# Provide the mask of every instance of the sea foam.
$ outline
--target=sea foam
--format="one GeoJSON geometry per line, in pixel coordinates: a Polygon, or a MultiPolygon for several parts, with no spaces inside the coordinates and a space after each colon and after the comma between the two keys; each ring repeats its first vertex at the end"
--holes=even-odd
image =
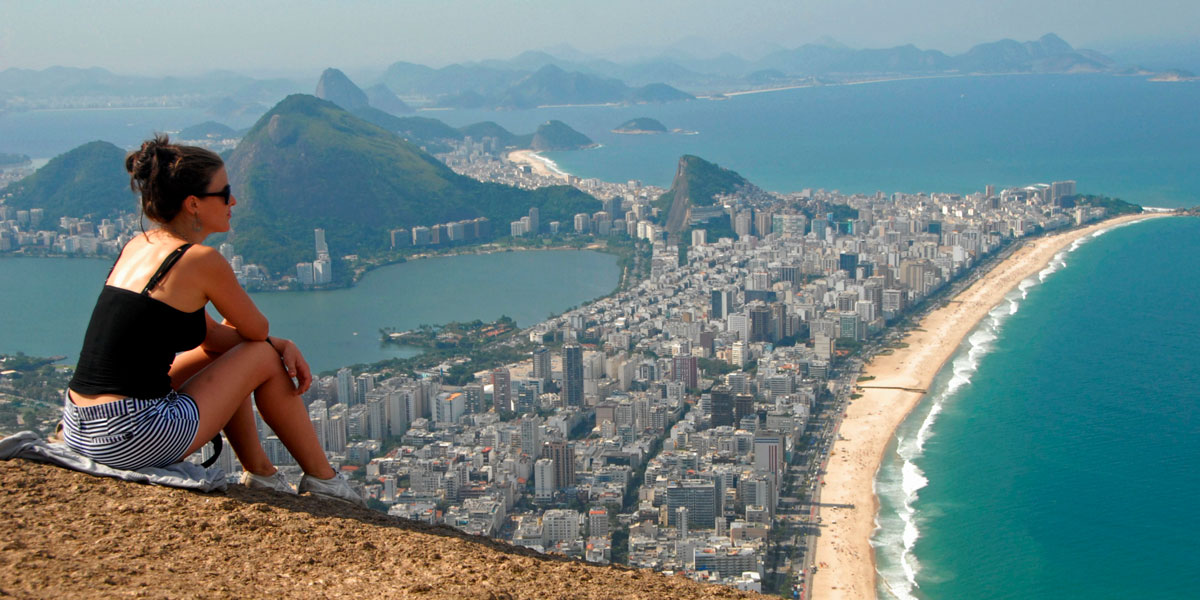
{"type": "Polygon", "coordinates": [[[1070,246],[1055,254],[1047,266],[1033,276],[1023,280],[998,303],[967,337],[951,360],[949,376],[944,371],[939,374],[925,401],[926,410],[917,412],[896,431],[896,452],[881,466],[874,488],[881,501],[880,511],[875,520],[877,528],[871,541],[877,556],[877,567],[883,594],[900,600],[914,600],[921,565],[914,551],[925,519],[915,505],[920,491],[930,483],[918,463],[924,452],[925,444],[934,434],[933,426],[947,403],[953,401],[960,390],[969,385],[983,358],[991,349],[1008,317],[1016,314],[1032,288],[1045,281],[1049,276],[1067,266],[1067,256],[1085,243],[1123,224],[1106,228],[1075,240],[1070,246]]]}

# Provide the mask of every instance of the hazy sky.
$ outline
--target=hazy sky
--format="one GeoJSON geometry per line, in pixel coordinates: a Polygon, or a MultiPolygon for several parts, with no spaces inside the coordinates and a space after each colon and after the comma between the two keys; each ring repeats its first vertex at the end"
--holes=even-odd
{"type": "Polygon", "coordinates": [[[222,68],[251,73],[277,70],[301,73],[334,66],[349,70],[381,68],[399,59],[437,66],[454,62],[492,58],[509,58],[525,50],[568,44],[583,52],[623,59],[643,49],[684,41],[683,47],[715,54],[726,49],[745,55],[776,45],[790,48],[827,36],[856,48],[887,47],[907,43],[954,54],[978,43],[1007,37],[1026,41],[1054,31],[1074,46],[1104,49],[1131,41],[1195,41],[1200,20],[1200,0],[579,0],[263,1],[114,1],[0,0],[0,69],[15,67],[39,69],[54,65],[82,67],[99,66],[124,74],[188,74],[222,68]]]}

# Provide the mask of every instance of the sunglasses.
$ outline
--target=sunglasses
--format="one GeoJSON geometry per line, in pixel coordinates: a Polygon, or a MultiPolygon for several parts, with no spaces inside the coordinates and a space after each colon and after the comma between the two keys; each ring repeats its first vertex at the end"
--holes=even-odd
{"type": "Polygon", "coordinates": [[[216,192],[206,192],[195,195],[199,198],[214,197],[219,197],[223,199],[225,205],[229,205],[232,194],[231,186],[227,184],[224,188],[216,192]]]}

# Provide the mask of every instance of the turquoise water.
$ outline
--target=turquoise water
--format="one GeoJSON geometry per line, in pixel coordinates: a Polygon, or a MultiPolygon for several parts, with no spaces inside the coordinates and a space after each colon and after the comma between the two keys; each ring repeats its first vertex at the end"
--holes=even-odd
{"type": "MultiPolygon", "coordinates": [[[[612,292],[621,275],[614,256],[595,252],[563,250],[502,253],[429,258],[373,270],[354,288],[320,292],[254,294],[254,300],[272,323],[272,333],[296,340],[314,369],[322,371],[346,365],[414,355],[413,349],[380,345],[378,330],[384,327],[407,329],[450,321],[491,320],[507,314],[525,328],[570,307],[612,292]]],[[[22,352],[38,356],[65,355],[69,363],[75,360],[96,297],[111,263],[105,260],[21,258],[0,258],[0,353],[22,352]]]]}
{"type": "Polygon", "coordinates": [[[1200,553],[1195,538],[1200,522],[1193,502],[1200,490],[1195,462],[1200,456],[1200,336],[1200,218],[1160,220],[1116,228],[1063,253],[1042,275],[1027,280],[985,319],[935,381],[932,393],[898,431],[876,483],[881,498],[880,531],[874,536],[883,598],[1191,598],[1200,587],[1200,553]]]}
{"type": "Polygon", "coordinates": [[[570,173],[612,181],[640,180],[651,185],[669,186],[679,157],[688,152],[735,170],[763,188],[783,192],[822,188],[860,193],[925,192],[971,193],[990,183],[1000,187],[1068,179],[1076,179],[1080,192],[1114,195],[1148,206],[1193,206],[1200,202],[1200,121],[1195,114],[1200,102],[1200,82],[1159,83],[1133,77],[1044,75],[942,78],[801,89],[731,97],[724,101],[701,101],[626,107],[574,107],[502,112],[450,111],[428,113],[456,125],[491,119],[519,133],[530,132],[547,119],[561,119],[603,146],[589,150],[545,153],[570,173]],[[658,119],[667,127],[694,130],[698,135],[619,135],[609,131],[628,119],[642,116],[658,119]]]}

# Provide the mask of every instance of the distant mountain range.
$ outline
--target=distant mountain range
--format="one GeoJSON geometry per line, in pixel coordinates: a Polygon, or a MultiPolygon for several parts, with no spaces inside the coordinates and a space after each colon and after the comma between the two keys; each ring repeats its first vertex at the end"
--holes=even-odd
{"type": "Polygon", "coordinates": [[[432,153],[447,152],[451,150],[450,143],[470,137],[476,140],[491,137],[497,140],[501,148],[509,147],[539,150],[570,150],[586,148],[595,145],[591,139],[560,121],[553,120],[543,124],[532,134],[516,135],[494,122],[483,122],[456,129],[435,118],[412,116],[399,117],[369,104],[369,95],[361,90],[338,69],[327,69],[317,85],[316,96],[334,103],[363,120],[396,134],[432,153]]]}
{"type": "MultiPolygon", "coordinates": [[[[349,110],[366,105],[396,116],[410,112],[415,107],[486,108],[528,108],[545,105],[668,102],[691,99],[693,95],[798,83],[833,82],[885,76],[911,76],[939,74],[1034,73],[1109,73],[1157,75],[1133,65],[1121,65],[1099,52],[1074,48],[1052,32],[1034,41],[1020,42],[1008,39],[978,45],[957,56],[909,45],[883,49],[852,49],[830,40],[774,51],[754,61],[729,54],[700,59],[676,53],[625,64],[591,57],[565,46],[553,52],[528,51],[508,60],[490,60],[434,68],[407,62],[395,62],[376,78],[366,78],[363,98],[338,97],[335,102],[349,110]]],[[[260,80],[228,72],[217,72],[195,77],[136,77],[117,75],[100,68],[82,69],[54,67],[39,71],[11,68],[0,72],[0,110],[43,106],[53,99],[75,99],[76,104],[115,97],[147,102],[170,101],[207,108],[214,117],[229,119],[261,114],[288,94],[313,90],[311,82],[283,79],[260,80]]],[[[327,71],[321,77],[322,94],[337,94],[349,78],[327,71]]],[[[1175,70],[1167,72],[1173,78],[1193,77],[1190,72],[1175,70]]]]}

